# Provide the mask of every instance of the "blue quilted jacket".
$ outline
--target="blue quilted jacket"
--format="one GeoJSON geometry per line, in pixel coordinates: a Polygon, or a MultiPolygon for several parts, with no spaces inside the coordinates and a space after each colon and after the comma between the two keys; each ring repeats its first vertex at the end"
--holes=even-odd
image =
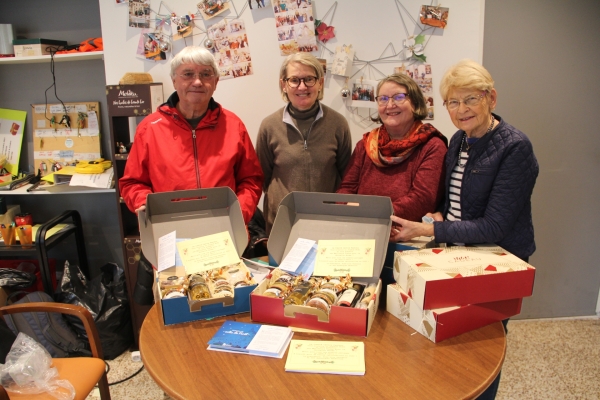
{"type": "MultiPolygon", "coordinates": [[[[461,188],[461,203],[462,221],[451,221],[435,222],[434,226],[436,243],[464,243],[469,244],[494,243],[521,258],[529,257],[535,251],[534,232],[532,220],[531,197],[539,169],[530,141],[522,132],[502,120],[499,116],[493,115],[501,122],[495,129],[482,137],[470,149],[461,188]]],[[[458,161],[458,154],[464,131],[457,131],[452,138],[446,155],[445,200],[442,206],[442,216],[447,214],[449,206],[448,194],[451,171],[458,161]]]]}

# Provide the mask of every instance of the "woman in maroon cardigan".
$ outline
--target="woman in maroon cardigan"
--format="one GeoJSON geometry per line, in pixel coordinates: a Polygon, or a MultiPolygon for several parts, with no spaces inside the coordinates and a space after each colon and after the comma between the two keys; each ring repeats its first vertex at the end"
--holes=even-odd
{"type": "Polygon", "coordinates": [[[352,155],[340,187],[338,193],[386,196],[392,200],[395,216],[414,221],[420,221],[425,214],[435,210],[443,195],[444,160],[447,149],[447,140],[433,125],[421,123],[427,114],[426,100],[416,82],[404,74],[394,74],[381,80],[377,86],[378,122],[383,124],[363,135],[363,139],[358,142],[352,155]]]}

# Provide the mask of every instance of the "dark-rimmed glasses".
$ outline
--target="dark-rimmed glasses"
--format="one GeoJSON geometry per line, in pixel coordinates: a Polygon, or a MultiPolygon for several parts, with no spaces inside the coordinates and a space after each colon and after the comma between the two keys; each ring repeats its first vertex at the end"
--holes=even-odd
{"type": "Polygon", "coordinates": [[[406,93],[398,93],[391,96],[383,95],[378,96],[377,95],[376,100],[379,106],[386,106],[389,102],[391,99],[393,104],[399,105],[404,103],[409,95],[406,93]]]}
{"type": "Polygon", "coordinates": [[[316,76],[309,76],[302,78],[294,77],[290,77],[283,80],[292,88],[298,88],[303,81],[305,85],[307,87],[313,87],[316,83],[318,79],[316,76]]]}

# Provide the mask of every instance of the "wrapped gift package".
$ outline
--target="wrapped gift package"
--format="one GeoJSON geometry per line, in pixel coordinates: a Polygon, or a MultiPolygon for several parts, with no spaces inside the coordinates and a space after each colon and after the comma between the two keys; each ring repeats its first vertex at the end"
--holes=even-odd
{"type": "Polygon", "coordinates": [[[408,295],[398,284],[392,284],[387,287],[387,311],[430,340],[435,343],[461,334],[511,317],[520,313],[522,301],[520,298],[491,302],[424,310],[414,301],[408,295]]]}
{"type": "Polygon", "coordinates": [[[421,309],[427,310],[446,307],[520,298],[530,296],[533,290],[535,268],[500,247],[472,247],[454,246],[452,247],[426,249],[396,252],[394,263],[394,276],[396,281],[421,309]]]}
{"type": "MultiPolygon", "coordinates": [[[[239,202],[234,192],[228,186],[219,188],[201,189],[150,194],[147,196],[146,209],[138,213],[142,253],[154,266],[158,266],[158,239],[175,230],[177,239],[190,239],[228,231],[239,256],[247,246],[248,238],[239,202]]],[[[235,288],[234,297],[213,298],[200,301],[189,301],[187,297],[162,299],[158,283],[155,287],[155,299],[160,308],[164,323],[168,325],[246,312],[250,310],[249,294],[257,285],[235,288]]],[[[185,275],[185,270],[181,267],[171,267],[156,274],[157,284],[162,277],[174,276],[180,277],[185,275]]]]}
{"type": "Polygon", "coordinates": [[[374,298],[366,309],[343,307],[332,305],[328,316],[309,306],[288,305],[284,306],[283,299],[263,296],[268,283],[265,279],[250,295],[252,321],[360,336],[367,336],[378,307],[381,285],[379,277],[386,254],[391,226],[390,216],[393,212],[391,201],[387,197],[321,193],[293,192],[285,197],[280,204],[268,243],[269,258],[274,265],[279,265],[299,238],[314,240],[358,240],[375,239],[373,274],[368,278],[356,278],[356,282],[378,283],[374,298]]]}

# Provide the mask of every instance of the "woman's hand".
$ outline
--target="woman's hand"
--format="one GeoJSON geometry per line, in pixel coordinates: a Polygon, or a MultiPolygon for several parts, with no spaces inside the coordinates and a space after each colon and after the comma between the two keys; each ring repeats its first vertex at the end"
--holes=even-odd
{"type": "Polygon", "coordinates": [[[440,212],[437,212],[433,213],[428,213],[425,215],[434,219],[434,221],[440,221],[440,222],[444,220],[442,215],[440,212]]]}
{"type": "Polygon", "coordinates": [[[145,210],[146,206],[144,205],[141,206],[135,210],[136,215],[141,211],[145,210]]]}
{"type": "MultiPolygon", "coordinates": [[[[391,218],[393,225],[390,234],[390,242],[406,241],[419,236],[434,236],[434,229],[433,224],[428,224],[415,222],[403,219],[392,215],[391,218]]],[[[437,214],[427,214],[435,219],[437,214]]]]}

